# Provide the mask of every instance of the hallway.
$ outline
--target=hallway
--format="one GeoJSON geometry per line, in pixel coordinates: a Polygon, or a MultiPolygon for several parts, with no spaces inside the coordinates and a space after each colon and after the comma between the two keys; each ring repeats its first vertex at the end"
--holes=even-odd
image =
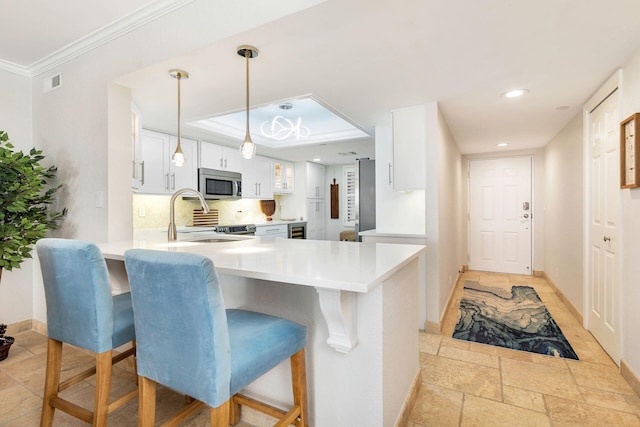
{"type": "Polygon", "coordinates": [[[640,399],[618,372],[618,368],[591,335],[572,316],[554,292],[552,286],[542,278],[502,274],[466,272],[456,286],[450,310],[446,313],[443,325],[443,336],[420,333],[420,362],[422,369],[422,385],[410,418],[409,427],[444,426],[589,426],[640,426],[640,399]],[[508,281],[513,285],[528,285],[534,288],[578,355],[581,361],[557,358],[451,339],[458,315],[457,310],[461,296],[464,280],[475,280],[485,284],[508,281]]]}

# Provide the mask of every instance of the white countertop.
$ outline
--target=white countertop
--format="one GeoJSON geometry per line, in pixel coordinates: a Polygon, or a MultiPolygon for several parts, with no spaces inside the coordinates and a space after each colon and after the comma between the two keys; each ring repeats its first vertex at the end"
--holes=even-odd
{"type": "Polygon", "coordinates": [[[361,236],[368,236],[387,237],[410,238],[415,238],[426,239],[428,235],[424,234],[420,234],[399,232],[383,231],[374,229],[372,230],[363,231],[358,234],[361,236]]]}
{"type": "Polygon", "coordinates": [[[194,238],[192,233],[179,234],[179,242],[166,242],[166,234],[157,233],[158,237],[129,241],[105,243],[98,245],[107,259],[122,260],[126,249],[137,248],[197,253],[207,256],[213,260],[217,271],[223,274],[338,290],[357,292],[368,292],[407,264],[425,250],[425,246],[420,245],[377,243],[366,243],[256,237],[248,237],[221,235],[208,235],[197,233],[199,238],[212,237],[230,240],[226,242],[206,243],[188,240],[194,238]]]}

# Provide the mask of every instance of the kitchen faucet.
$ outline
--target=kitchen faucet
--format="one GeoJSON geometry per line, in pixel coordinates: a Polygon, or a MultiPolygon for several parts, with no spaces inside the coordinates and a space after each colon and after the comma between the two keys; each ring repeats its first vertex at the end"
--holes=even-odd
{"type": "Polygon", "coordinates": [[[194,193],[199,200],[202,206],[204,213],[209,213],[210,210],[204,198],[201,193],[193,189],[189,188],[183,188],[176,191],[172,196],[170,200],[170,222],[168,228],[168,241],[177,241],[177,232],[175,224],[175,201],[177,197],[181,194],[186,193],[194,193]]]}

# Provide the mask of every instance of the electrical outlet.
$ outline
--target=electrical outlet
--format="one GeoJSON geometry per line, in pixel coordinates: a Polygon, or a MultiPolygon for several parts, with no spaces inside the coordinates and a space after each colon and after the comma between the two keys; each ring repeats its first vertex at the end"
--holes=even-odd
{"type": "Polygon", "coordinates": [[[139,207],[138,213],[139,217],[145,217],[146,215],[146,211],[145,207],[139,207]]]}

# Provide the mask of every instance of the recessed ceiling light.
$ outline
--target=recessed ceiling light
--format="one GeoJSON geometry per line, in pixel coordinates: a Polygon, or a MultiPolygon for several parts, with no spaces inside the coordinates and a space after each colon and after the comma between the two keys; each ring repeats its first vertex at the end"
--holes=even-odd
{"type": "Polygon", "coordinates": [[[565,105],[563,106],[559,106],[555,108],[556,110],[561,111],[567,110],[571,107],[565,105]]]}
{"type": "Polygon", "coordinates": [[[313,159],[312,160],[312,161],[317,162],[321,161],[321,159],[319,158],[315,158],[313,159]]]}
{"type": "Polygon", "coordinates": [[[504,93],[503,96],[509,98],[513,98],[521,96],[529,92],[527,89],[515,89],[504,93]]]}
{"type": "Polygon", "coordinates": [[[508,143],[503,143],[505,142],[496,144],[497,147],[505,147],[509,145],[508,143]]]}

